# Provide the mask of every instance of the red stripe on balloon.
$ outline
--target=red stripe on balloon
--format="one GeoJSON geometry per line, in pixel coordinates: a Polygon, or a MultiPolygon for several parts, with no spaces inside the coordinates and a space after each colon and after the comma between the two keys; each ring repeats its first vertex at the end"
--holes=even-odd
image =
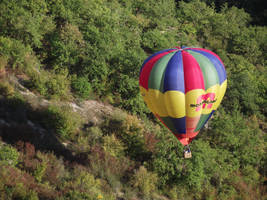
{"type": "Polygon", "coordinates": [[[205,91],[204,80],[203,75],[200,67],[198,63],[192,55],[185,51],[182,51],[183,63],[184,73],[185,89],[185,93],[186,93],[191,90],[198,89],[204,89],[205,91]]]}
{"type": "Polygon", "coordinates": [[[148,90],[148,86],[149,76],[152,69],[156,62],[165,55],[170,53],[174,51],[177,51],[175,50],[170,50],[172,51],[165,52],[157,55],[151,58],[144,66],[141,72],[139,80],[139,85],[140,85],[144,88],[148,90]]]}
{"type": "Polygon", "coordinates": [[[183,134],[175,134],[176,137],[184,146],[189,144],[196,136],[199,132],[199,131],[196,132],[188,134],[187,133],[185,137],[183,134]]]}

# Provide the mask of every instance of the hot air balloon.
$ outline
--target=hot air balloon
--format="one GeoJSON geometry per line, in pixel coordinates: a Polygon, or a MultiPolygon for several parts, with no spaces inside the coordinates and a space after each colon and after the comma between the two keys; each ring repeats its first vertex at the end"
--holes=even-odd
{"type": "Polygon", "coordinates": [[[153,113],[176,137],[184,146],[188,145],[210,118],[221,102],[226,90],[227,84],[227,80],[225,68],[219,56],[209,50],[201,48],[179,47],[163,50],[154,54],[146,59],[141,67],[139,81],[140,91],[143,98],[148,107],[153,113]]]}

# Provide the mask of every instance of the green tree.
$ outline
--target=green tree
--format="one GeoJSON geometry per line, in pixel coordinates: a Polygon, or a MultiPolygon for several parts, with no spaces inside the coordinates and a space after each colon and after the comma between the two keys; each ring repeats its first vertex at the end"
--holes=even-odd
{"type": "Polygon", "coordinates": [[[48,11],[46,2],[41,0],[33,1],[24,0],[20,1],[14,1],[16,0],[9,1],[5,0],[0,2],[0,9],[4,12],[1,12],[0,17],[0,24],[1,28],[0,33],[1,36],[6,36],[18,40],[23,41],[24,44],[29,45],[36,48],[42,46],[42,40],[44,35],[54,30],[55,26],[52,17],[47,15],[48,11]]]}

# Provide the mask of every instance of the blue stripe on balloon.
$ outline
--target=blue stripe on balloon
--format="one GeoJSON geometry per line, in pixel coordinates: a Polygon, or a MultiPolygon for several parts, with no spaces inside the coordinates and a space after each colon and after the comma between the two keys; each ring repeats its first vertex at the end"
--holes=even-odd
{"type": "Polygon", "coordinates": [[[199,50],[191,49],[189,50],[197,52],[207,57],[213,64],[217,71],[220,83],[221,85],[226,79],[226,72],[224,67],[220,60],[215,56],[207,52],[199,50]]]}
{"type": "Polygon", "coordinates": [[[215,111],[214,109],[210,114],[208,118],[206,120],[204,124],[204,125],[208,122],[206,121],[210,121],[209,120],[215,111]]]}
{"type": "Polygon", "coordinates": [[[144,66],[150,59],[159,54],[170,51],[171,50],[175,50],[175,48],[171,49],[168,49],[162,50],[156,53],[155,53],[147,58],[143,63],[139,73],[140,76],[140,72],[141,73],[144,66]]]}
{"type": "Polygon", "coordinates": [[[171,90],[180,91],[184,93],[185,91],[184,81],[184,77],[183,64],[182,55],[181,51],[177,51],[172,57],[168,63],[167,66],[165,73],[164,80],[164,84],[163,89],[164,87],[164,92],[171,90]]]}
{"type": "Polygon", "coordinates": [[[180,118],[172,118],[170,117],[177,132],[176,133],[182,134],[186,134],[186,117],[180,118]]]}

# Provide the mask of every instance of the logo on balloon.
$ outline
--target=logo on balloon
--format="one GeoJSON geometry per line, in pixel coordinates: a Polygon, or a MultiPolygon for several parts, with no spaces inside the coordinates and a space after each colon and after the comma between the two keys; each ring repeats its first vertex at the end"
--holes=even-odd
{"type": "Polygon", "coordinates": [[[196,107],[196,112],[201,110],[201,105],[204,110],[204,108],[211,109],[213,104],[214,103],[218,100],[216,99],[215,98],[215,93],[207,93],[202,95],[197,98],[197,103],[195,104],[190,104],[190,107],[196,107]]]}

